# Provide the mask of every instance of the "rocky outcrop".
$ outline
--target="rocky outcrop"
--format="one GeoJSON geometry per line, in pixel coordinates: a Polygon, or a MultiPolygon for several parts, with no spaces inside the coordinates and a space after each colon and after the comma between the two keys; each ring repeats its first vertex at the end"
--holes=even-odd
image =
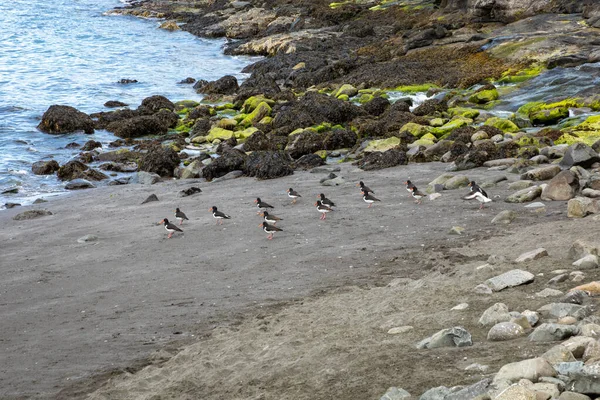
{"type": "Polygon", "coordinates": [[[87,134],[91,134],[94,133],[94,123],[90,116],[70,106],[58,105],[52,105],[43,115],[41,121],[36,128],[43,132],[53,134],[59,134],[70,133],[78,131],[83,131],[87,134]]]}
{"type": "Polygon", "coordinates": [[[367,171],[393,167],[399,165],[405,165],[409,162],[405,152],[395,149],[391,149],[384,152],[375,152],[367,153],[358,163],[359,168],[367,171]]]}
{"type": "Polygon", "coordinates": [[[202,86],[197,89],[197,93],[209,94],[230,95],[235,93],[239,89],[237,78],[231,75],[227,75],[217,80],[209,82],[202,86]]]}
{"type": "Polygon", "coordinates": [[[32,164],[32,172],[37,175],[50,175],[57,171],[60,167],[57,161],[53,160],[48,161],[39,161],[32,164]]]}
{"type": "Polygon", "coordinates": [[[237,170],[243,170],[247,155],[240,151],[234,149],[226,152],[219,157],[215,159],[208,165],[202,169],[202,176],[209,181],[225,175],[230,172],[237,170]]]}
{"type": "Polygon", "coordinates": [[[243,170],[245,175],[255,177],[259,179],[271,179],[285,176],[293,174],[292,161],[287,153],[280,151],[255,151],[247,157],[243,170]]]}
{"type": "Polygon", "coordinates": [[[167,133],[168,129],[156,116],[139,116],[132,118],[114,122],[110,124],[106,127],[107,130],[112,132],[117,136],[123,138],[135,138],[153,135],[163,135],[167,133]]]}
{"type": "Polygon", "coordinates": [[[159,145],[155,145],[149,149],[147,153],[143,154],[139,163],[139,167],[141,171],[156,173],[162,177],[172,177],[174,173],[175,168],[179,165],[180,161],[178,154],[174,150],[169,147],[164,147],[159,145]]]}

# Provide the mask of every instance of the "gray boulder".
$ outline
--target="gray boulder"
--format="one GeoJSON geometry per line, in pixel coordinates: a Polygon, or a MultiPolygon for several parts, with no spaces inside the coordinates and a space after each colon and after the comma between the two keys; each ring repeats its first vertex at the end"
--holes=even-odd
{"type": "Polygon", "coordinates": [[[579,328],[575,326],[569,325],[564,325],[552,323],[544,323],[537,327],[529,336],[530,341],[539,342],[549,342],[563,340],[579,333],[579,328]]]}
{"type": "Polygon", "coordinates": [[[527,379],[533,382],[537,382],[540,377],[555,377],[557,373],[550,363],[542,357],[538,358],[529,359],[504,365],[498,372],[494,378],[494,382],[500,382],[505,381],[514,382],[523,379],[527,379]]]}
{"type": "Polygon", "coordinates": [[[388,391],[379,399],[382,400],[411,400],[412,398],[411,394],[402,388],[392,387],[388,389],[388,391]]]}
{"type": "Polygon", "coordinates": [[[524,284],[529,283],[534,281],[535,277],[531,272],[515,269],[505,273],[489,279],[485,283],[486,285],[496,292],[504,289],[510,287],[518,286],[524,284]]]}
{"type": "Polygon", "coordinates": [[[529,202],[534,200],[540,196],[542,192],[542,188],[539,186],[533,186],[518,191],[512,194],[505,199],[505,202],[512,203],[520,203],[529,202]]]}
{"type": "Polygon", "coordinates": [[[521,177],[522,180],[528,180],[539,181],[551,179],[562,171],[559,165],[550,165],[550,166],[546,166],[533,169],[522,174],[521,177]]]}
{"type": "Polygon", "coordinates": [[[420,349],[430,349],[442,347],[460,347],[471,346],[473,343],[470,333],[462,327],[454,327],[452,328],[444,329],[436,333],[432,336],[421,341],[416,347],[420,349]]]}
{"type": "Polygon", "coordinates": [[[543,189],[541,195],[541,199],[546,201],[550,200],[559,201],[564,201],[572,199],[579,189],[579,179],[574,173],[568,170],[564,170],[554,177],[550,181],[543,189]]]}
{"type": "Polygon", "coordinates": [[[525,331],[523,327],[513,322],[502,322],[493,326],[488,333],[487,338],[490,341],[502,341],[511,340],[519,337],[524,335],[525,331]]]}
{"type": "Polygon", "coordinates": [[[494,325],[500,322],[510,321],[511,317],[509,310],[507,305],[503,303],[496,303],[487,309],[482,315],[479,320],[479,324],[483,326],[489,326],[494,325]]]}
{"type": "Polygon", "coordinates": [[[587,168],[596,162],[600,161],[600,157],[596,151],[586,144],[577,142],[573,144],[567,148],[564,155],[562,160],[560,161],[560,165],[567,168],[577,165],[587,168]]]}

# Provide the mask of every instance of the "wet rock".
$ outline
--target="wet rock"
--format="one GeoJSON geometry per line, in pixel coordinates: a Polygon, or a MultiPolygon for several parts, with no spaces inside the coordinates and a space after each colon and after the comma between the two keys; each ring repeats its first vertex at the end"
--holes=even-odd
{"type": "MultiPolygon", "coordinates": [[[[312,173],[319,172],[318,167],[326,164],[323,158],[316,154],[308,154],[299,158],[298,160],[294,161],[295,168],[299,169],[308,170],[310,169],[312,173]]],[[[339,166],[338,169],[339,171],[339,166]]]]}
{"type": "Polygon", "coordinates": [[[121,78],[117,83],[125,85],[128,84],[138,83],[138,80],[134,79],[125,78],[121,78]]]}
{"type": "Polygon", "coordinates": [[[505,273],[489,279],[484,283],[491,288],[494,292],[500,291],[506,288],[511,287],[517,286],[529,283],[534,281],[535,277],[531,272],[515,269],[505,273]]]}
{"type": "Polygon", "coordinates": [[[543,248],[539,248],[522,254],[515,260],[515,262],[519,263],[531,261],[539,259],[543,257],[548,256],[548,252],[543,248]]]}
{"type": "Polygon", "coordinates": [[[413,110],[413,114],[418,116],[433,115],[437,112],[444,112],[448,110],[448,105],[445,100],[437,99],[427,99],[423,103],[413,110]]]}
{"type": "Polygon", "coordinates": [[[22,205],[19,203],[8,202],[3,205],[8,209],[20,206],[22,205]]]}
{"type": "Polygon", "coordinates": [[[511,210],[503,210],[492,219],[491,223],[494,224],[509,224],[516,218],[517,214],[517,213],[511,210]]]}
{"type": "Polygon", "coordinates": [[[328,132],[323,140],[323,148],[326,150],[333,150],[345,148],[352,148],[356,144],[358,137],[354,132],[350,130],[340,129],[333,129],[329,132],[328,132]]]}
{"type": "Polygon", "coordinates": [[[382,400],[411,400],[412,398],[411,394],[402,388],[392,387],[387,390],[387,392],[379,399],[382,400]]]}
{"type": "Polygon", "coordinates": [[[550,181],[544,188],[541,194],[541,199],[546,200],[565,201],[573,198],[579,189],[579,180],[575,174],[569,170],[564,170],[550,180],[550,181]]]}
{"type": "Polygon", "coordinates": [[[239,88],[238,82],[236,77],[230,75],[226,75],[219,79],[218,80],[209,82],[202,86],[196,89],[198,93],[211,94],[230,95],[235,93],[239,88]]]}
{"type": "Polygon", "coordinates": [[[91,134],[94,133],[94,122],[90,116],[70,106],[56,105],[52,105],[43,115],[41,121],[36,128],[43,132],[53,134],[59,134],[70,133],[78,131],[83,131],[87,134],[91,134]]]}
{"type": "Polygon", "coordinates": [[[488,333],[487,338],[490,341],[502,341],[511,340],[519,337],[525,334],[523,327],[513,322],[502,322],[493,326],[488,333]]]}
{"type": "Polygon", "coordinates": [[[39,210],[29,210],[18,214],[13,217],[13,220],[28,220],[46,216],[53,215],[53,213],[47,210],[41,210],[37,209],[39,210]]]}
{"type": "Polygon", "coordinates": [[[245,146],[245,151],[273,151],[280,150],[284,149],[287,142],[287,138],[283,137],[276,137],[269,133],[265,133],[259,130],[255,132],[246,139],[245,146]]]}
{"type": "Polygon", "coordinates": [[[244,175],[244,172],[240,170],[235,170],[228,173],[223,176],[216,178],[210,182],[215,183],[227,180],[236,179],[244,175]]]}
{"type": "Polygon", "coordinates": [[[520,203],[529,202],[534,200],[540,196],[542,192],[542,188],[538,186],[535,186],[527,188],[518,191],[512,194],[505,199],[505,202],[512,203],[520,203]]]}
{"type": "Polygon", "coordinates": [[[104,103],[104,106],[108,108],[111,108],[124,107],[129,105],[120,101],[117,101],[111,100],[104,103]]]}
{"type": "Polygon", "coordinates": [[[60,180],[66,181],[66,180],[70,181],[74,179],[84,179],[96,181],[108,179],[108,176],[96,170],[90,168],[84,164],[75,160],[73,160],[68,162],[59,168],[57,172],[57,175],[60,180]]]}
{"type": "Polygon", "coordinates": [[[543,323],[534,330],[529,336],[530,341],[539,342],[549,342],[563,340],[575,335],[579,334],[579,328],[575,326],[568,325],[564,325],[553,323],[543,323]]]}
{"type": "Polygon", "coordinates": [[[178,195],[180,196],[178,197],[185,197],[193,195],[199,193],[200,193],[203,191],[198,187],[193,186],[186,189],[181,190],[178,195]]]}
{"type": "Polygon", "coordinates": [[[370,101],[364,104],[362,107],[367,113],[374,116],[378,116],[384,113],[390,105],[390,101],[382,97],[375,97],[370,101]]]}
{"type": "Polygon", "coordinates": [[[160,119],[153,115],[143,115],[110,123],[106,128],[108,131],[112,132],[117,136],[123,138],[135,138],[152,135],[163,135],[167,133],[168,127],[163,124],[160,119]]]}
{"type": "Polygon", "coordinates": [[[466,331],[463,327],[455,327],[442,330],[430,337],[425,339],[418,344],[416,348],[423,349],[430,349],[442,347],[460,347],[471,346],[473,344],[470,333],[466,331]]]}
{"type": "Polygon", "coordinates": [[[597,152],[587,145],[583,143],[578,142],[571,145],[567,148],[561,161],[560,165],[567,168],[577,165],[587,168],[596,162],[600,161],[600,157],[597,152]]]}
{"type": "Polygon", "coordinates": [[[586,270],[587,269],[593,269],[597,268],[600,264],[598,256],[590,254],[585,256],[574,262],[573,263],[572,265],[580,269],[586,270]]]}
{"type": "Polygon", "coordinates": [[[138,111],[142,114],[148,115],[157,113],[161,110],[165,109],[169,111],[175,111],[175,104],[165,97],[160,95],[154,95],[143,99],[141,104],[138,108],[138,111]]]}
{"type": "Polygon", "coordinates": [[[60,167],[57,161],[53,160],[48,161],[39,161],[32,164],[32,172],[37,175],[50,175],[59,170],[60,167]]]}
{"type": "Polygon", "coordinates": [[[496,303],[487,309],[482,315],[479,320],[479,324],[483,326],[487,326],[494,325],[498,323],[503,322],[510,321],[511,317],[509,310],[507,305],[503,303],[496,303]]]}
{"type": "Polygon", "coordinates": [[[223,176],[228,173],[237,170],[243,170],[247,156],[245,153],[235,150],[229,150],[220,157],[213,160],[211,164],[203,168],[202,174],[205,179],[210,180],[223,176]]]}
{"type": "Polygon", "coordinates": [[[366,154],[358,163],[358,167],[366,171],[376,170],[380,169],[393,167],[399,165],[405,165],[409,162],[405,152],[394,149],[391,149],[384,152],[374,152],[366,154]]]}
{"type": "Polygon", "coordinates": [[[307,154],[311,154],[324,149],[324,141],[325,135],[313,129],[305,129],[288,137],[288,143],[285,149],[291,156],[292,158],[296,159],[307,154]]]}
{"type": "Polygon", "coordinates": [[[96,186],[87,180],[79,178],[78,179],[74,179],[70,181],[65,185],[65,189],[70,190],[80,190],[84,189],[95,188],[96,186]]]}
{"type": "Polygon", "coordinates": [[[113,151],[99,153],[97,156],[98,161],[107,161],[121,163],[136,162],[141,155],[139,152],[131,151],[127,149],[121,149],[113,151]]]}
{"type": "Polygon", "coordinates": [[[560,166],[556,165],[549,165],[551,166],[546,166],[533,169],[521,175],[521,180],[527,180],[538,181],[551,179],[561,172],[560,166]]]}
{"type": "Polygon", "coordinates": [[[452,190],[468,186],[468,185],[470,181],[468,177],[464,175],[457,175],[447,180],[444,184],[444,190],[452,190]]]}
{"type": "Polygon", "coordinates": [[[134,181],[137,183],[144,185],[151,185],[160,182],[161,177],[157,174],[144,171],[139,171],[136,176],[134,181]]]}
{"type": "Polygon", "coordinates": [[[277,152],[267,151],[254,151],[246,158],[245,166],[243,170],[246,175],[255,177],[259,179],[272,179],[293,174],[292,161],[287,153],[281,151],[277,152]]]}
{"type": "Polygon", "coordinates": [[[570,316],[574,317],[578,319],[582,319],[589,315],[590,311],[588,307],[576,304],[570,303],[551,303],[541,307],[538,311],[544,316],[548,318],[552,318],[557,319],[565,317],[570,316]]]}
{"type": "Polygon", "coordinates": [[[103,145],[99,142],[94,140],[90,140],[86,142],[81,148],[82,151],[91,151],[97,148],[101,148],[102,146],[103,145]]]}
{"type": "Polygon", "coordinates": [[[527,379],[533,382],[537,382],[540,377],[555,377],[557,373],[550,363],[542,357],[538,358],[529,359],[504,365],[498,372],[494,378],[494,382],[500,382],[505,381],[514,382],[523,379],[527,379]]]}
{"type": "Polygon", "coordinates": [[[588,215],[593,214],[600,212],[600,207],[597,200],[584,197],[576,197],[568,201],[567,208],[567,216],[570,218],[582,218],[588,215]]]}

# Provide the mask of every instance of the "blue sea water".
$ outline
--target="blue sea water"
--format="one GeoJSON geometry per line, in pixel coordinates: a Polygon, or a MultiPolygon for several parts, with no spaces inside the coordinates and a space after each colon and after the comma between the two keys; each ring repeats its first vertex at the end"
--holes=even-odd
{"type": "Polygon", "coordinates": [[[36,127],[42,114],[52,104],[70,105],[86,113],[109,111],[102,105],[109,100],[120,100],[136,108],[145,97],[157,94],[163,95],[173,101],[186,99],[201,100],[201,95],[196,94],[191,85],[177,84],[186,77],[213,80],[229,73],[243,79],[242,68],[254,60],[247,57],[229,57],[222,54],[223,41],[201,39],[182,31],[169,32],[158,28],[162,21],[104,14],[108,11],[124,4],[117,0],[0,0],[0,208],[7,202],[28,204],[37,198],[63,192],[63,184],[54,176],[36,176],[31,173],[31,164],[40,160],[53,158],[62,164],[80,152],[64,148],[70,141],[82,144],[91,139],[107,144],[116,138],[106,131],[97,131],[94,135],[74,134],[55,136],[39,132],[36,127]],[[125,85],[118,83],[122,79],[136,79],[138,83],[125,85]],[[1,193],[8,189],[18,189],[17,193],[1,193]]]}

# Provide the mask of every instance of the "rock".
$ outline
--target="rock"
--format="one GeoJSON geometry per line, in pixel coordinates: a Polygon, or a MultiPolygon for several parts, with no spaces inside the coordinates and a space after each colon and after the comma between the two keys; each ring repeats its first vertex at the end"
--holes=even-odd
{"type": "Polygon", "coordinates": [[[174,172],[175,168],[179,166],[180,160],[178,154],[174,150],[169,147],[165,147],[158,145],[150,147],[147,153],[143,154],[139,164],[140,171],[155,173],[163,177],[172,177],[174,172]]]}
{"type": "Polygon", "coordinates": [[[400,327],[394,327],[388,330],[387,333],[391,335],[401,334],[406,333],[414,329],[412,326],[402,326],[400,327]]]}
{"type": "Polygon", "coordinates": [[[461,311],[465,310],[469,308],[469,304],[467,303],[461,303],[451,308],[451,310],[456,311],[461,311]]]}
{"type": "Polygon", "coordinates": [[[491,368],[487,365],[483,365],[478,363],[473,363],[475,364],[471,364],[466,367],[465,366],[465,371],[475,371],[485,373],[490,370],[488,369],[491,368]]]}
{"type": "Polygon", "coordinates": [[[122,172],[125,173],[137,172],[138,166],[136,162],[120,163],[109,162],[100,165],[99,168],[106,171],[122,172]]]}
{"type": "Polygon", "coordinates": [[[196,89],[198,93],[211,94],[230,95],[235,93],[239,88],[238,82],[236,77],[230,75],[226,75],[219,79],[218,80],[209,82],[202,86],[196,89]]]}
{"type": "Polygon", "coordinates": [[[526,387],[518,385],[514,385],[509,387],[500,393],[494,400],[537,400],[537,396],[535,391],[526,387]]]}
{"type": "Polygon", "coordinates": [[[580,327],[582,336],[589,337],[596,339],[600,338],[600,325],[593,323],[588,323],[590,324],[585,324],[580,327]]]}
{"type": "Polygon", "coordinates": [[[533,169],[521,175],[521,180],[527,180],[538,181],[551,179],[561,172],[560,166],[556,165],[549,165],[551,166],[546,166],[533,169]]]}
{"type": "MultiPolygon", "coordinates": [[[[535,391],[537,397],[539,398],[540,394],[544,395],[548,399],[555,399],[559,396],[561,391],[556,383],[548,382],[537,382],[539,383],[533,384],[531,388],[535,391]]],[[[560,381],[560,385],[564,387],[564,382],[560,381]]],[[[545,379],[556,379],[554,378],[550,378],[546,377],[545,379]]]]}
{"type": "Polygon", "coordinates": [[[568,276],[565,272],[554,277],[547,282],[549,283],[547,284],[552,285],[566,281],[568,278],[568,276]]]}
{"type": "Polygon", "coordinates": [[[563,392],[558,398],[558,400],[591,400],[591,398],[590,397],[583,394],[571,392],[563,392]]]}
{"type": "Polygon", "coordinates": [[[22,205],[20,203],[16,203],[8,202],[3,205],[8,209],[20,206],[22,205]]]}
{"type": "Polygon", "coordinates": [[[91,151],[97,148],[101,148],[102,146],[103,145],[99,142],[94,140],[90,140],[86,142],[81,148],[82,151],[91,151]]]}
{"type": "Polygon", "coordinates": [[[161,23],[162,24],[158,27],[161,29],[164,29],[168,31],[176,31],[181,29],[175,20],[168,20],[161,23]]]}
{"type": "Polygon", "coordinates": [[[486,285],[496,292],[507,288],[529,283],[534,281],[535,276],[529,272],[517,269],[515,269],[505,273],[489,279],[485,283],[486,285]]]}
{"type": "Polygon", "coordinates": [[[236,179],[244,175],[244,172],[240,170],[235,170],[228,173],[223,176],[216,178],[211,181],[213,183],[219,182],[227,180],[236,179]]]}
{"type": "Polygon", "coordinates": [[[416,347],[420,349],[429,349],[441,347],[461,347],[470,346],[473,344],[470,333],[468,332],[462,327],[457,326],[452,328],[444,329],[436,333],[432,336],[421,341],[416,347]]]}
{"type": "Polygon", "coordinates": [[[422,394],[419,398],[419,400],[445,400],[447,396],[451,394],[451,390],[449,388],[442,386],[438,387],[436,387],[428,390],[422,394]]]}
{"type": "Polygon", "coordinates": [[[482,315],[479,320],[479,324],[483,326],[488,326],[497,324],[497,323],[509,321],[511,319],[511,315],[509,314],[509,310],[507,305],[503,303],[496,303],[484,311],[482,315]]]}
{"type": "Polygon", "coordinates": [[[199,193],[200,193],[203,191],[198,187],[193,186],[186,189],[181,190],[178,195],[180,197],[185,197],[193,195],[199,193]]]}
{"type": "Polygon", "coordinates": [[[140,116],[136,116],[132,118],[111,122],[105,129],[112,132],[117,136],[121,138],[135,138],[153,135],[165,135],[168,131],[168,127],[163,124],[160,119],[153,115],[144,115],[140,116]]]}
{"type": "Polygon", "coordinates": [[[542,192],[542,188],[539,186],[534,186],[532,187],[526,188],[518,191],[512,194],[505,199],[505,202],[514,203],[522,203],[532,201],[539,197],[542,192]]]}
{"type": "Polygon", "coordinates": [[[507,262],[507,258],[502,255],[499,255],[493,254],[489,256],[487,260],[487,263],[493,265],[498,265],[507,262]]]}
{"type": "Polygon", "coordinates": [[[568,254],[569,258],[573,260],[577,260],[582,258],[588,255],[596,255],[596,256],[600,255],[600,244],[591,243],[578,239],[573,244],[569,250],[568,254]]]}
{"type": "Polygon", "coordinates": [[[79,161],[73,160],[68,162],[59,168],[57,172],[57,177],[61,180],[65,181],[66,180],[70,180],[78,178],[83,176],[83,172],[89,169],[89,167],[79,161]]]}
{"type": "Polygon", "coordinates": [[[326,150],[333,150],[347,148],[351,148],[357,143],[358,137],[352,130],[338,129],[336,128],[327,133],[323,141],[323,148],[326,150]]]}
{"type": "Polygon", "coordinates": [[[503,210],[494,217],[491,222],[493,224],[509,224],[516,218],[517,214],[517,213],[511,210],[503,210]]]}
{"type": "Polygon", "coordinates": [[[582,359],[586,364],[597,363],[600,359],[600,341],[594,340],[587,345],[583,354],[582,359]]]}
{"type": "Polygon", "coordinates": [[[442,197],[443,196],[439,193],[433,193],[429,195],[428,198],[431,201],[435,200],[442,197]]]}
{"type": "Polygon", "coordinates": [[[557,322],[558,324],[567,325],[573,325],[577,323],[577,319],[573,317],[569,316],[558,319],[557,322]]]}
{"type": "Polygon", "coordinates": [[[412,398],[411,394],[404,390],[405,389],[394,387],[390,387],[387,391],[380,399],[381,400],[411,400],[412,398]]]}
{"type": "Polygon", "coordinates": [[[573,289],[577,290],[581,290],[587,293],[591,296],[600,296],[600,281],[593,281],[595,282],[590,282],[576,287],[573,289]]]}
{"type": "Polygon", "coordinates": [[[202,174],[205,179],[210,180],[223,176],[230,172],[238,170],[243,170],[247,155],[241,151],[233,150],[229,150],[224,153],[218,158],[214,159],[210,165],[208,165],[202,169],[202,174]]]}
{"type": "Polygon", "coordinates": [[[586,197],[593,198],[600,198],[600,190],[597,190],[589,188],[586,188],[581,191],[581,194],[586,197]]]}
{"type": "Polygon", "coordinates": [[[550,288],[546,288],[541,291],[536,293],[536,296],[541,298],[562,296],[563,292],[562,291],[550,288]]]}
{"type": "Polygon", "coordinates": [[[584,197],[576,197],[568,201],[567,208],[567,216],[570,218],[582,218],[590,214],[595,214],[600,212],[600,208],[597,200],[584,197]]]}
{"type": "Polygon", "coordinates": [[[498,372],[494,378],[494,382],[500,382],[505,381],[514,382],[523,379],[527,379],[533,382],[537,382],[539,378],[544,376],[555,377],[557,373],[550,363],[542,357],[529,359],[504,365],[498,372]]]}
{"type": "Polygon", "coordinates": [[[474,293],[481,294],[491,294],[493,293],[492,289],[488,286],[484,284],[478,284],[474,289],[474,293]]]}
{"type": "Polygon", "coordinates": [[[65,189],[70,190],[78,190],[91,188],[95,188],[96,186],[87,180],[78,178],[79,179],[74,179],[70,181],[65,185],[65,189]]]}
{"type": "Polygon", "coordinates": [[[588,307],[570,303],[551,303],[541,307],[537,310],[541,314],[547,317],[556,319],[568,316],[574,317],[578,319],[582,319],[589,315],[590,311],[588,307]]]}
{"type": "Polygon", "coordinates": [[[597,152],[585,143],[578,142],[569,146],[566,150],[564,154],[563,158],[560,162],[560,165],[567,168],[577,165],[581,166],[585,168],[589,168],[593,163],[600,161],[600,157],[597,152]]]}
{"type": "Polygon", "coordinates": [[[308,154],[301,157],[293,163],[296,169],[300,169],[307,170],[311,169],[311,173],[324,172],[331,170],[339,171],[341,167],[332,167],[318,168],[326,164],[325,160],[317,154],[308,154]]]}
{"type": "Polygon", "coordinates": [[[598,257],[598,256],[590,254],[589,254],[572,263],[572,265],[580,269],[586,270],[587,269],[593,269],[597,268],[600,264],[598,257]]]}
{"type": "Polygon", "coordinates": [[[53,215],[53,213],[47,210],[41,210],[37,209],[39,210],[29,210],[18,214],[13,217],[13,220],[28,220],[37,218],[45,216],[53,215]]]}
{"type": "Polygon", "coordinates": [[[561,344],[554,346],[547,351],[541,356],[553,365],[556,365],[563,362],[572,362],[576,360],[571,351],[566,347],[561,344]]]}
{"type": "Polygon", "coordinates": [[[525,205],[524,207],[530,209],[536,209],[532,211],[535,212],[540,211],[537,209],[544,208],[545,208],[545,204],[541,202],[536,202],[525,205]]]}
{"type": "Polygon", "coordinates": [[[600,363],[595,363],[593,364],[584,366],[580,369],[572,372],[568,374],[569,379],[566,386],[572,391],[582,393],[600,395],[600,379],[597,378],[600,376],[600,363]]]}
{"type": "Polygon", "coordinates": [[[508,185],[509,190],[522,190],[532,186],[534,186],[534,182],[530,180],[518,180],[520,181],[513,182],[508,185]]]}
{"type": "Polygon", "coordinates": [[[523,327],[513,322],[502,322],[493,326],[488,333],[487,338],[490,341],[502,341],[511,340],[524,335],[525,333],[523,327]]]}
{"type": "Polygon", "coordinates": [[[444,184],[444,190],[452,190],[468,186],[470,182],[469,178],[467,176],[463,175],[457,175],[447,180],[444,184]]]}
{"type": "Polygon", "coordinates": [[[579,371],[583,368],[584,364],[582,361],[574,361],[572,362],[563,362],[555,365],[554,368],[563,379],[566,380],[568,379],[568,374],[579,371]]]}
{"type": "Polygon", "coordinates": [[[491,388],[492,379],[486,378],[476,383],[462,389],[456,391],[457,388],[452,388],[451,393],[445,396],[443,400],[474,400],[479,399],[481,395],[483,395],[488,392],[491,388]]]}
{"type": "Polygon", "coordinates": [[[59,134],[70,133],[78,131],[83,131],[87,134],[91,134],[94,133],[94,123],[90,116],[70,106],[56,105],[52,105],[43,115],[40,123],[38,124],[37,129],[43,132],[53,134],[59,134]]]}
{"type": "Polygon", "coordinates": [[[490,168],[506,166],[510,166],[516,163],[517,159],[515,158],[503,158],[501,159],[490,160],[485,162],[484,162],[483,166],[490,168]]]}
{"type": "Polygon", "coordinates": [[[549,183],[542,189],[541,200],[547,200],[564,201],[572,199],[579,189],[579,180],[575,174],[568,170],[564,170],[551,179],[549,183]]]}
{"type": "Polygon", "coordinates": [[[520,263],[525,262],[536,260],[549,255],[545,248],[539,248],[522,254],[515,260],[516,263],[520,263]]]}
{"type": "Polygon", "coordinates": [[[449,234],[459,235],[462,235],[465,229],[465,228],[458,226],[454,226],[450,229],[449,234]]]}
{"type": "Polygon", "coordinates": [[[80,243],[87,243],[94,242],[98,241],[98,237],[95,235],[90,234],[86,235],[77,239],[77,242],[80,243]]]}
{"type": "Polygon", "coordinates": [[[104,106],[108,108],[112,108],[123,107],[128,106],[128,104],[120,101],[111,100],[104,103],[104,106]]]}
{"type": "Polygon", "coordinates": [[[563,340],[575,335],[579,334],[579,330],[576,326],[566,325],[562,325],[554,323],[543,323],[534,330],[529,336],[530,341],[539,342],[549,342],[563,340]]]}
{"type": "Polygon", "coordinates": [[[38,175],[50,175],[57,171],[60,167],[57,161],[53,160],[48,161],[39,161],[32,164],[32,170],[33,174],[38,175]]]}
{"type": "Polygon", "coordinates": [[[393,149],[391,149],[384,152],[377,152],[367,153],[358,163],[358,167],[366,171],[376,170],[380,169],[393,167],[399,165],[405,165],[409,162],[405,152],[393,149]]]}
{"type": "Polygon", "coordinates": [[[536,312],[529,310],[525,310],[520,314],[525,317],[526,317],[529,323],[532,327],[536,325],[539,321],[539,314],[536,312]]]}
{"type": "Polygon", "coordinates": [[[143,171],[139,171],[136,176],[136,177],[135,181],[140,184],[147,185],[151,185],[159,182],[160,180],[161,179],[159,175],[155,173],[151,173],[143,171]]]}
{"type": "Polygon", "coordinates": [[[343,177],[339,177],[339,176],[332,179],[324,180],[321,183],[322,186],[337,186],[342,185],[346,183],[346,181],[343,177]]]}
{"type": "Polygon", "coordinates": [[[588,295],[585,291],[579,290],[575,290],[571,289],[566,295],[561,298],[559,302],[562,303],[578,304],[579,305],[583,304],[583,302],[588,295]]]}
{"type": "Polygon", "coordinates": [[[258,179],[272,179],[293,174],[292,161],[288,154],[282,151],[253,151],[246,159],[243,171],[245,175],[255,177],[258,179]]]}
{"type": "Polygon", "coordinates": [[[154,194],[152,194],[146,198],[141,204],[145,204],[150,202],[159,201],[158,197],[154,194]]]}

